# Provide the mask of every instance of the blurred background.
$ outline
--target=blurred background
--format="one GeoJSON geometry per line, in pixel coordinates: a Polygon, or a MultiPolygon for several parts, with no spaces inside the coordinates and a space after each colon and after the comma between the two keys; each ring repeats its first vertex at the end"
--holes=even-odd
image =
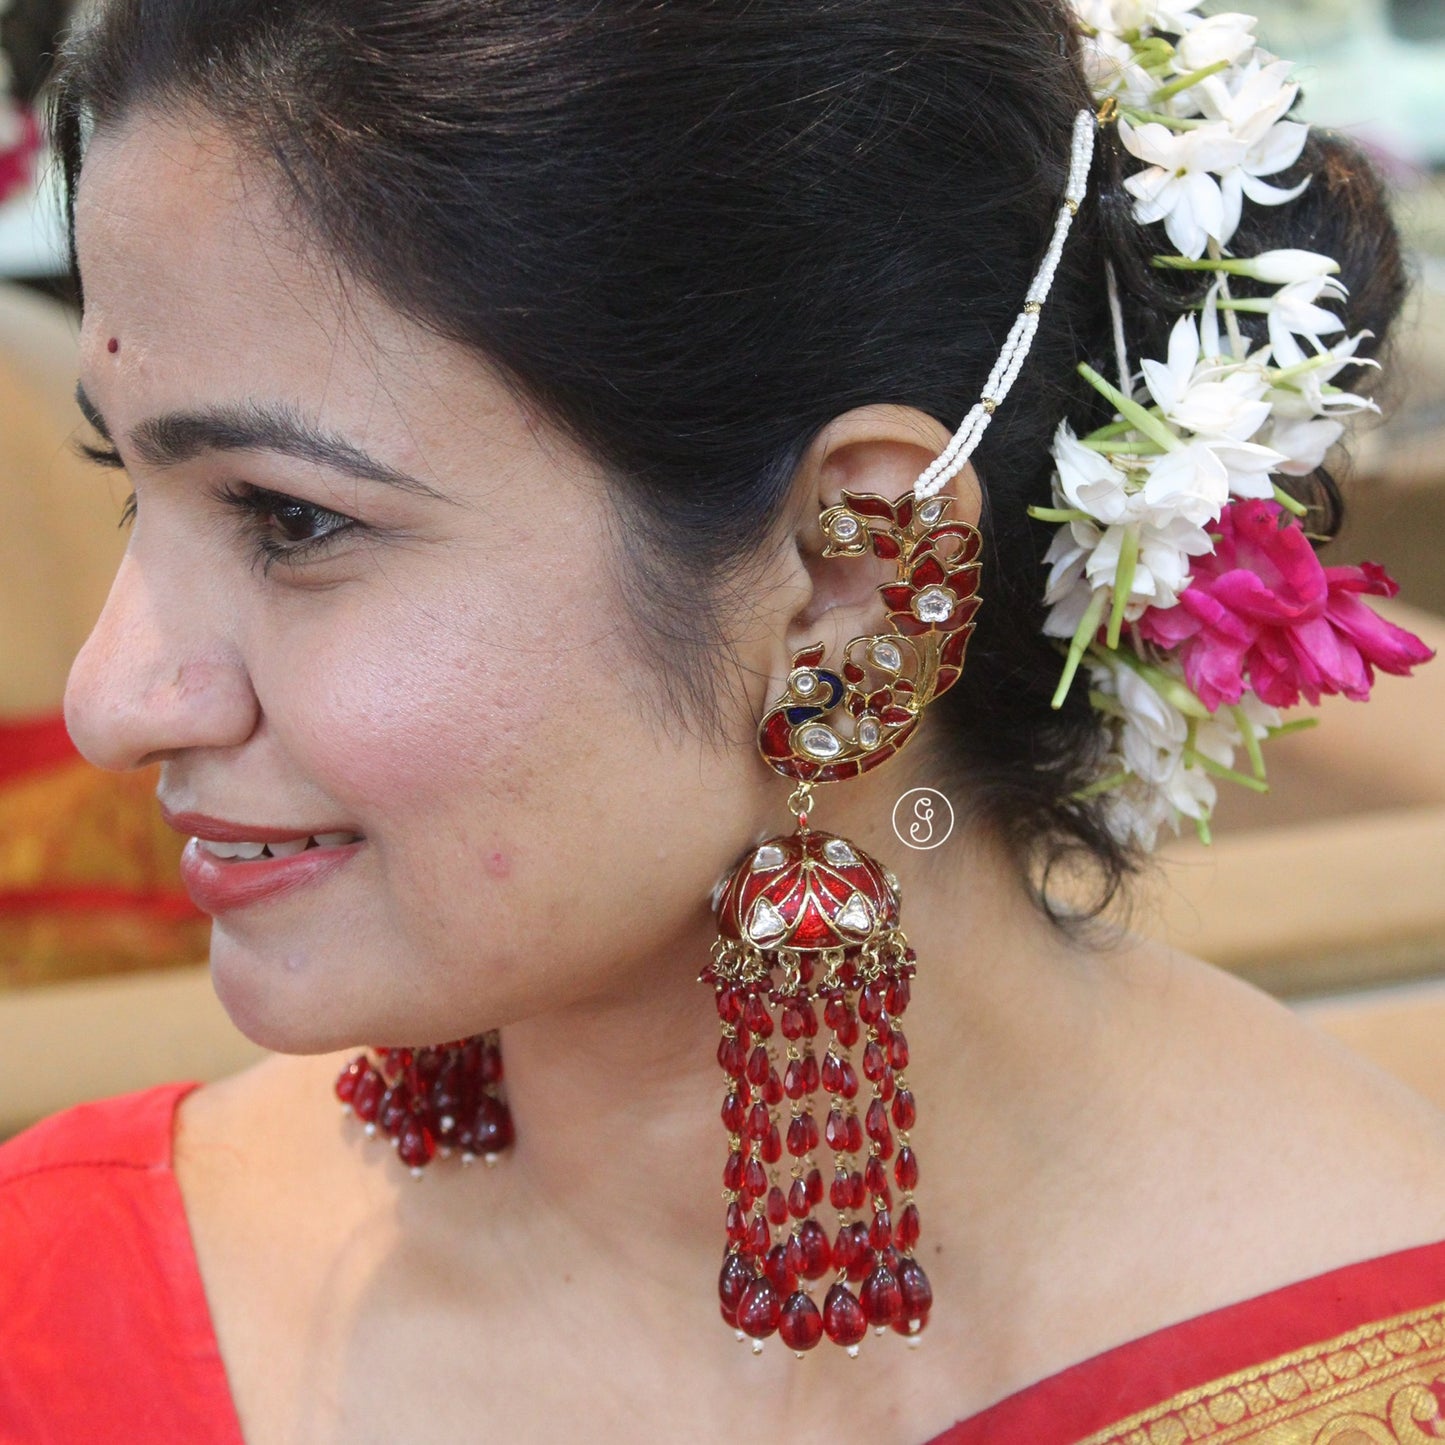
{"type": "MultiPolygon", "coordinates": [[[[176,879],[180,841],[159,823],[152,775],[100,775],[73,752],[59,715],[66,672],[103,600],[125,539],[116,527],[126,489],[122,478],[81,462],[73,451],[76,317],[66,278],[56,192],[27,109],[70,5],[49,0],[12,0],[0,15],[9,103],[0,101],[0,1059],[0,1137],[72,1102],[176,1078],[216,1078],[257,1056],[216,1005],[205,972],[208,924],[190,905],[176,879]]],[[[1382,678],[1369,708],[1343,702],[1323,710],[1325,726],[1272,744],[1268,798],[1236,789],[1222,800],[1211,850],[1187,840],[1172,845],[1136,903],[1135,924],[1252,979],[1445,1105],[1445,866],[1445,660],[1408,679],[1382,678]]],[[[1254,0],[1264,44],[1299,62],[1306,120],[1345,131],[1367,146],[1392,183],[1417,283],[1387,376],[1385,422],[1355,436],[1347,466],[1348,521],[1327,562],[1381,561],[1401,583],[1401,598],[1383,610],[1443,652],[1445,645],[1445,148],[1445,0],[1254,0]]]]}

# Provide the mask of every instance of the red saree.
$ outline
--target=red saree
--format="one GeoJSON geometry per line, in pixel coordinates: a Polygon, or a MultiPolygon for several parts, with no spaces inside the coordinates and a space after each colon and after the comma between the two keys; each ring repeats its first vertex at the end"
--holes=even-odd
{"type": "MultiPolygon", "coordinates": [[[[243,1445],[172,1168],[171,1140],[176,1105],[194,1085],[180,1083],[74,1109],[46,1121],[0,1149],[0,1441],[14,1445],[243,1445]]],[[[1352,1265],[1154,1333],[1051,1376],[948,1430],[928,1445],[1405,1445],[1445,1439],[1445,1242],[1352,1265]]]]}

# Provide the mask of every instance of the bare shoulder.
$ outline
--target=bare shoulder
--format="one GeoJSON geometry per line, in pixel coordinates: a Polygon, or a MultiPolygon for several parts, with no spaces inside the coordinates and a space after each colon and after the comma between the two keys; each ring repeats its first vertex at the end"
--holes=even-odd
{"type": "Polygon", "coordinates": [[[1282,1004],[1220,969],[1149,943],[1119,954],[1118,989],[1126,1002],[1121,1026],[1145,1051],[1133,1064],[1133,1092],[1150,1124],[1145,1150],[1156,1166],[1195,1184],[1199,1202],[1182,1216],[1203,1233],[1225,1224],[1241,1258],[1256,1254],[1285,1283],[1355,1261],[1445,1239],[1445,1113],[1381,1068],[1320,1031],[1282,1004]]]}

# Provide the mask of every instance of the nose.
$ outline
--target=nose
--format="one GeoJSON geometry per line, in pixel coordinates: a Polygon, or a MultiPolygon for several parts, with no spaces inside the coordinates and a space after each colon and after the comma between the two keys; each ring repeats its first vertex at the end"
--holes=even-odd
{"type": "Polygon", "coordinates": [[[67,729],[80,752],[97,767],[121,772],[165,760],[187,749],[232,747],[245,741],[258,725],[260,708],[233,638],[228,637],[202,599],[169,595],[148,578],[133,549],[125,554],[99,620],[71,667],[64,706],[67,729]]]}

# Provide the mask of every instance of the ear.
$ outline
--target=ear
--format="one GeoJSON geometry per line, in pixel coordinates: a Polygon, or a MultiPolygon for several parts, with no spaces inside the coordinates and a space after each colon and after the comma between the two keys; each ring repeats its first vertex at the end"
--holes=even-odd
{"type": "MultiPolygon", "coordinates": [[[[897,565],[868,553],[858,557],[823,558],[824,537],[818,518],[827,507],[840,504],[842,491],[879,494],[894,502],[909,494],[922,471],[947,447],[951,434],[934,418],[915,408],[878,404],[858,408],[836,418],[817,435],[800,464],[795,480],[798,496],[795,538],[798,555],[810,584],[786,631],[789,655],[781,660],[780,687],[795,650],[822,641],[825,658],[835,663],[852,637],[889,632],[886,610],[876,588],[897,580],[897,565]]],[[[983,499],[976,473],[969,464],[937,494],[954,498],[950,516],[977,526],[983,499]]]]}

